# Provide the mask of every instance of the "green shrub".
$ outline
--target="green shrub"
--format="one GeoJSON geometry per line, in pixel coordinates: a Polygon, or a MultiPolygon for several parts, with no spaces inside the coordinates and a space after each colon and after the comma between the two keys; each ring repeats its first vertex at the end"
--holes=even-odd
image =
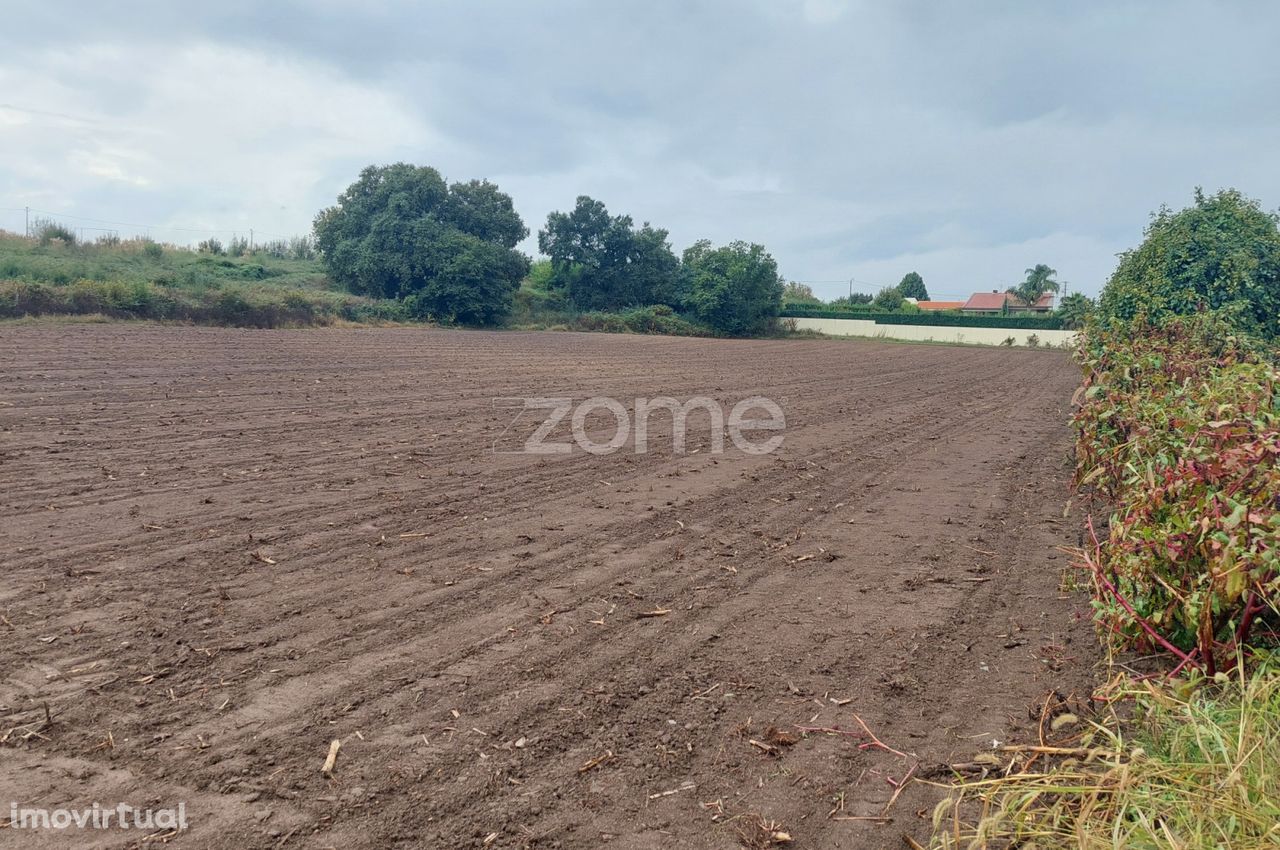
{"type": "Polygon", "coordinates": [[[146,319],[266,327],[331,323],[336,320],[365,321],[407,321],[411,318],[398,302],[382,302],[333,291],[317,260],[280,259],[263,255],[240,258],[213,255],[171,246],[167,249],[148,239],[123,240],[117,244],[57,245],[40,246],[37,241],[0,233],[0,317],[48,315],[97,314],[124,319],[146,319]]]}
{"type": "Polygon", "coordinates": [[[1197,189],[1193,206],[1175,213],[1163,208],[1155,215],[1140,246],[1123,254],[1119,264],[1102,293],[1097,312],[1102,323],[1125,322],[1144,314],[1154,318],[1230,308],[1252,329],[1270,338],[1280,334],[1280,230],[1276,214],[1263,211],[1258,204],[1235,190],[1225,190],[1209,197],[1197,189]]]}
{"type": "Polygon", "coordinates": [[[1079,483],[1092,486],[1113,505],[1107,537],[1085,552],[1085,563],[1095,575],[1098,616],[1119,644],[1180,652],[1183,662],[1211,673],[1233,663],[1262,617],[1280,606],[1280,408],[1276,390],[1280,375],[1258,346],[1221,315],[1209,314],[1093,330],[1080,353],[1086,376],[1076,417],[1079,483]]]}
{"type": "Polygon", "coordinates": [[[708,240],[701,240],[683,252],[683,265],[688,283],[687,305],[699,320],[722,335],[735,336],[756,334],[768,331],[779,314],[784,285],[777,272],[776,262],[761,245],[738,241],[716,249],[708,240]]]}
{"type": "Polygon", "coordinates": [[[922,312],[918,314],[884,314],[875,316],[873,320],[880,324],[943,326],[960,326],[1036,330],[1056,330],[1062,328],[1062,320],[1058,317],[1050,315],[1013,315],[1009,316],[989,315],[969,315],[954,313],[934,313],[922,312]]]}
{"type": "Polygon", "coordinates": [[[32,228],[32,233],[41,246],[48,246],[57,240],[69,246],[76,244],[77,240],[75,232],[68,227],[52,220],[46,219],[36,219],[32,228]]]}
{"type": "Polygon", "coordinates": [[[581,314],[570,325],[576,330],[617,333],[654,334],[685,336],[711,336],[711,330],[705,326],[677,315],[668,305],[658,305],[647,307],[637,308],[621,313],[602,312],[596,311],[581,314]]]}
{"type": "Polygon", "coordinates": [[[870,319],[879,313],[869,307],[863,306],[851,308],[838,308],[827,306],[812,306],[792,304],[782,305],[779,316],[785,318],[837,318],[870,319]]]}

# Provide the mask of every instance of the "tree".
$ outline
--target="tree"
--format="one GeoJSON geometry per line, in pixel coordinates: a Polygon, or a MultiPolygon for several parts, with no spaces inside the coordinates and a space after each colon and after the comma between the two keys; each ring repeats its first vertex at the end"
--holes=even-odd
{"type": "Polygon", "coordinates": [[[889,312],[894,312],[901,309],[905,301],[903,294],[895,287],[887,287],[880,290],[876,295],[872,302],[873,306],[889,312]]]}
{"type": "Polygon", "coordinates": [[[72,229],[51,219],[43,218],[36,218],[30,229],[30,235],[38,240],[41,246],[48,246],[56,241],[66,245],[73,245],[77,242],[76,234],[72,229]]]}
{"type": "Polygon", "coordinates": [[[500,320],[509,310],[513,294],[530,266],[528,258],[513,249],[528,233],[508,196],[486,181],[447,184],[436,169],[401,163],[387,166],[369,166],[338,198],[337,204],[318,213],[314,226],[316,245],[332,278],[356,294],[401,299],[418,315],[445,321],[488,324],[500,320]]]}
{"type": "Polygon", "coordinates": [[[571,213],[552,212],[538,238],[540,251],[550,258],[552,265],[551,287],[564,289],[577,307],[587,310],[610,310],[637,305],[674,304],[678,299],[679,262],[667,241],[668,231],[645,224],[637,230],[630,216],[610,216],[604,204],[587,196],[579,196],[571,213]]]}
{"type": "Polygon", "coordinates": [[[1062,319],[1064,326],[1069,329],[1077,329],[1082,328],[1094,311],[1095,306],[1094,301],[1082,293],[1072,293],[1062,299],[1057,311],[1058,317],[1062,319]]]}
{"type": "Polygon", "coordinates": [[[1053,278],[1057,271],[1045,264],[1039,264],[1025,270],[1026,278],[1021,284],[1008,288],[1007,292],[1015,296],[1027,306],[1035,305],[1046,292],[1057,293],[1060,289],[1060,283],[1053,278]]]}
{"type": "Polygon", "coordinates": [[[680,262],[674,253],[668,240],[668,230],[654,228],[646,221],[639,230],[632,230],[626,268],[620,272],[631,279],[632,304],[679,306],[684,296],[680,289],[680,262]]]}
{"type": "Polygon", "coordinates": [[[830,306],[839,308],[870,305],[873,301],[873,296],[869,294],[854,292],[847,296],[842,296],[830,302],[830,306]]]}
{"type": "Polygon", "coordinates": [[[1280,232],[1277,215],[1261,210],[1259,203],[1230,188],[1207,197],[1197,188],[1192,206],[1175,213],[1163,207],[1154,215],[1141,245],[1121,255],[1119,264],[1102,292],[1097,315],[1103,321],[1128,320],[1143,312],[1153,319],[1172,314],[1188,314],[1203,309],[1230,309],[1247,326],[1271,337],[1280,334],[1280,232]]]}
{"type": "Polygon", "coordinates": [[[913,271],[906,274],[896,288],[904,298],[914,298],[920,301],[926,301],[930,299],[922,277],[917,272],[913,271]]]}
{"type": "Polygon", "coordinates": [[[714,248],[709,240],[701,240],[684,251],[683,262],[688,281],[688,303],[695,315],[719,333],[729,335],[748,335],[765,332],[780,310],[784,285],[778,274],[776,263],[761,245],[738,241],[720,248],[714,248]]]}
{"type": "Polygon", "coordinates": [[[814,293],[809,285],[791,281],[785,284],[783,294],[783,302],[790,304],[820,304],[824,303],[814,293]]]}
{"type": "Polygon", "coordinates": [[[531,289],[542,292],[550,291],[553,274],[552,263],[546,259],[540,259],[532,262],[530,269],[524,282],[531,289]]]}

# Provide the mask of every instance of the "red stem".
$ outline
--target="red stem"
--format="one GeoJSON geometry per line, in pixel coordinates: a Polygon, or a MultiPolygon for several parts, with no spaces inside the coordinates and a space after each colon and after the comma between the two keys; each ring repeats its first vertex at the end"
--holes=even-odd
{"type": "MultiPolygon", "coordinates": [[[[1161,635],[1143,619],[1107,578],[1103,573],[1099,560],[1095,558],[1091,563],[1095,576],[1102,584],[1115,598],[1141,628],[1160,645],[1182,660],[1184,664],[1195,666],[1199,669],[1203,669],[1202,665],[1198,664],[1188,655],[1177,648],[1161,635]]],[[[1091,516],[1088,520],[1089,531],[1098,552],[1101,553],[1091,516]]]]}

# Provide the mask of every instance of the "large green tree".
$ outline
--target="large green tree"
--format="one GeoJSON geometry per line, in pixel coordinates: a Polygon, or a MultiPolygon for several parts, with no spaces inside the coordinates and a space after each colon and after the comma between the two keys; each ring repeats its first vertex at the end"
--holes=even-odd
{"type": "Polygon", "coordinates": [[[487,181],[448,184],[436,169],[401,163],[387,166],[370,166],[338,197],[337,204],[320,212],[314,223],[316,243],[332,278],[356,294],[403,299],[419,316],[466,323],[490,323],[500,320],[510,308],[512,296],[529,267],[528,258],[513,249],[528,233],[509,196],[487,181]]]}
{"type": "Polygon", "coordinates": [[[552,267],[551,287],[565,290],[577,308],[589,310],[610,310],[639,305],[674,304],[678,299],[679,262],[668,243],[668,231],[645,224],[637,229],[630,216],[611,216],[603,203],[587,196],[579,196],[571,212],[552,212],[538,238],[540,251],[551,259],[552,267]]]}
{"type": "Polygon", "coordinates": [[[1154,318],[1169,314],[1188,314],[1204,309],[1231,309],[1246,325],[1270,336],[1280,335],[1280,219],[1233,188],[1207,196],[1197,188],[1192,206],[1175,213],[1164,207],[1154,215],[1141,245],[1121,255],[1119,265],[1102,292],[1097,315],[1104,321],[1127,320],[1143,312],[1154,318]]]}
{"type": "Polygon", "coordinates": [[[904,298],[914,298],[921,301],[926,301],[930,299],[922,277],[917,272],[913,271],[906,274],[896,288],[904,298]]]}
{"type": "Polygon", "coordinates": [[[1007,292],[1015,296],[1027,305],[1034,305],[1047,292],[1057,293],[1062,286],[1054,277],[1059,272],[1045,264],[1041,263],[1025,270],[1026,277],[1022,283],[1008,288],[1007,292]]]}
{"type": "Polygon", "coordinates": [[[780,310],[784,284],[778,274],[776,262],[761,245],[738,241],[716,249],[709,240],[700,240],[683,252],[683,264],[688,283],[687,301],[695,316],[723,335],[749,335],[765,332],[780,310]]]}

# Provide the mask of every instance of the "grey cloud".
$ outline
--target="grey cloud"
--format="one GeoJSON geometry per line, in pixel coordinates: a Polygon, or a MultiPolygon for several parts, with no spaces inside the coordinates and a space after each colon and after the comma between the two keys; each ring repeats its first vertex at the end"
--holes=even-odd
{"type": "MultiPolygon", "coordinates": [[[[435,165],[452,178],[491,177],[514,195],[518,208],[534,229],[579,194],[599,196],[614,211],[669,228],[678,247],[704,236],[766,243],[788,276],[836,281],[853,275],[890,281],[926,262],[942,290],[985,288],[993,276],[1015,279],[1025,265],[1047,261],[1086,291],[1096,291],[1114,262],[1113,254],[1138,239],[1149,212],[1162,203],[1185,204],[1194,186],[1236,185],[1273,208],[1280,201],[1280,178],[1270,153],[1280,145],[1280,116],[1265,106],[1280,86],[1280,65],[1270,58],[1280,9],[1262,2],[1211,5],[1195,2],[1029,4],[1004,0],[960,4],[697,0],[695,2],[143,3],[108,6],[26,3],[8,14],[0,81],[17,68],[52,68],[50,55],[112,45],[138,58],[138,77],[126,88],[115,79],[50,70],[52,102],[24,102],[21,90],[5,96],[18,106],[132,122],[153,132],[186,132],[157,111],[173,100],[155,96],[156,81],[172,70],[148,62],[158,54],[211,45],[263,59],[245,99],[269,97],[280,73],[306,107],[332,118],[298,136],[285,123],[260,138],[236,129],[236,147],[206,155],[249,160],[245,181],[272,174],[274,161],[299,183],[267,199],[232,182],[202,182],[199,168],[178,174],[180,184],[58,183],[56,165],[29,157],[26,170],[0,162],[3,207],[21,204],[24,197],[55,198],[112,217],[233,218],[237,224],[269,214],[233,208],[246,199],[271,208],[272,227],[305,230],[312,213],[368,162],[404,158],[435,165]],[[351,84],[341,102],[296,78],[321,72],[351,84]],[[353,110],[374,94],[386,99],[357,117],[353,110]],[[343,121],[386,122],[345,134],[343,121]]],[[[217,77],[182,80],[194,99],[217,77]]],[[[71,156],[54,141],[47,157],[71,156]]]]}

